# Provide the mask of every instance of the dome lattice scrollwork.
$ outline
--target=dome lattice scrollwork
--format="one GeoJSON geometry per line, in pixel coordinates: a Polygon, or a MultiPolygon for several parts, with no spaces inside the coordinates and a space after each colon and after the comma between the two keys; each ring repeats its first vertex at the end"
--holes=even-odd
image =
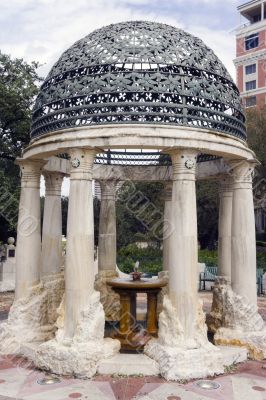
{"type": "Polygon", "coordinates": [[[58,130],[76,127],[107,124],[136,124],[177,125],[208,129],[225,133],[246,140],[245,119],[238,90],[224,66],[214,53],[200,39],[174,27],[159,23],[136,21],[115,24],[97,30],[77,42],[64,52],[49,74],[42,86],[34,108],[32,128],[31,134],[33,138],[58,130]]]}

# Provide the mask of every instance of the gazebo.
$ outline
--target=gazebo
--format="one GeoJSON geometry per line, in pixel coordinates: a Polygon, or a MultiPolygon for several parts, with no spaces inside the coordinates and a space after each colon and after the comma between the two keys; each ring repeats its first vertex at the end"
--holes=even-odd
{"type": "Polygon", "coordinates": [[[97,30],[77,42],[62,54],[42,85],[33,112],[31,142],[17,162],[21,170],[21,192],[17,235],[16,294],[7,322],[2,326],[0,348],[2,353],[25,354],[39,367],[59,374],[92,377],[107,360],[118,356],[120,341],[104,337],[105,320],[119,319],[119,300],[105,282],[117,275],[116,264],[115,189],[117,182],[147,180],[159,181],[165,183],[164,248],[164,262],[162,275],[169,280],[159,319],[159,337],[151,339],[145,347],[145,357],[153,360],[153,367],[167,379],[197,378],[224,372],[225,366],[248,357],[262,358],[266,355],[265,326],[257,311],[255,226],[252,187],[253,172],[257,163],[254,153],[248,148],[243,110],[237,87],[219,59],[201,40],[177,28],[160,23],[141,21],[132,21],[111,25],[97,30]],[[215,179],[220,181],[219,249],[218,279],[215,285],[213,307],[208,319],[217,347],[208,341],[205,317],[198,295],[198,251],[195,179],[215,179]],[[93,179],[101,182],[101,205],[99,259],[99,269],[95,282],[94,265],[93,179]],[[62,257],[61,184],[64,176],[70,176],[70,184],[65,265],[62,273],[62,257]],[[45,177],[46,191],[42,233],[40,223],[40,175],[45,177]]]}

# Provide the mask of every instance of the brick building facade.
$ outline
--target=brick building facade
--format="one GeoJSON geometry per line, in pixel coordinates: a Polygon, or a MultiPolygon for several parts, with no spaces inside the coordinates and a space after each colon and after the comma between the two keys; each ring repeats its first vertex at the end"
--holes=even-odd
{"type": "Polygon", "coordinates": [[[241,5],[237,8],[240,14],[240,20],[241,24],[236,32],[236,58],[234,61],[237,71],[237,84],[246,107],[259,106],[263,106],[266,102],[266,1],[262,0],[252,0],[241,5]]]}

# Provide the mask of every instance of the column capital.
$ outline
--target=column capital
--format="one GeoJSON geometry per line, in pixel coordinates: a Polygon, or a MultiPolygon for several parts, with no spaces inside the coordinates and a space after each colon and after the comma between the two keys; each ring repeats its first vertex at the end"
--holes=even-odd
{"type": "Polygon", "coordinates": [[[64,174],[63,174],[59,172],[53,172],[45,171],[41,174],[44,176],[45,182],[45,196],[61,196],[61,191],[64,174]]]}
{"type": "Polygon", "coordinates": [[[94,158],[96,154],[96,150],[94,149],[80,148],[74,148],[69,152],[70,156],[70,179],[73,180],[92,180],[92,170],[93,166],[94,158]]]}
{"type": "Polygon", "coordinates": [[[115,200],[116,190],[116,185],[117,181],[115,180],[100,180],[99,183],[100,183],[101,191],[101,197],[102,201],[104,199],[109,200],[107,199],[114,200],[115,200]]]}
{"type": "Polygon", "coordinates": [[[21,187],[36,188],[36,189],[40,188],[40,179],[42,172],[43,165],[44,166],[47,162],[47,160],[35,159],[16,159],[16,164],[19,165],[21,173],[21,187]]]}
{"type": "Polygon", "coordinates": [[[255,167],[259,164],[256,160],[230,160],[226,163],[228,163],[229,167],[230,168],[229,173],[232,179],[234,189],[239,188],[239,189],[244,188],[252,188],[252,182],[253,180],[255,167]]]}
{"type": "Polygon", "coordinates": [[[191,149],[179,149],[175,150],[171,150],[169,153],[171,157],[172,161],[173,173],[173,180],[195,180],[195,176],[197,159],[198,151],[191,149]]]}

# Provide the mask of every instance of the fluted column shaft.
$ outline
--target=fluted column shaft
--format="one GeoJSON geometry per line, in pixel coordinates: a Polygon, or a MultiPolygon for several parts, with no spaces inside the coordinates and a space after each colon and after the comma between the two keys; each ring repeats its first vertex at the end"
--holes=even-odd
{"type": "Polygon", "coordinates": [[[42,237],[41,269],[41,277],[59,273],[62,262],[62,220],[61,197],[61,191],[63,178],[63,174],[55,172],[45,172],[43,175],[45,179],[45,185],[46,189],[45,194],[45,199],[43,220],[42,237]]]}
{"type": "Polygon", "coordinates": [[[95,154],[94,150],[77,148],[70,152],[71,160],[69,205],[68,209],[67,236],[65,276],[66,295],[65,300],[65,321],[64,326],[65,334],[65,338],[69,339],[73,338],[81,312],[88,302],[90,296],[94,290],[94,231],[93,208],[92,177],[92,168],[95,154]]]}
{"type": "Polygon", "coordinates": [[[168,271],[169,265],[169,261],[170,243],[172,231],[173,229],[172,216],[171,211],[172,213],[172,182],[167,182],[164,187],[164,193],[163,197],[164,203],[164,220],[163,241],[163,271],[168,271]]]}
{"type": "Polygon", "coordinates": [[[98,258],[98,266],[99,272],[106,270],[116,270],[116,207],[115,202],[116,186],[116,182],[112,180],[107,181],[100,181],[101,191],[101,206],[100,210],[99,231],[98,258]]]}
{"type": "Polygon", "coordinates": [[[255,163],[246,161],[232,161],[230,164],[232,168],[233,186],[232,224],[232,237],[231,270],[232,288],[234,292],[250,301],[249,302],[257,306],[256,271],[256,248],[255,225],[254,209],[252,185],[252,180],[255,163]]]}
{"type": "Polygon", "coordinates": [[[27,295],[28,289],[39,282],[40,276],[41,235],[40,232],[40,180],[42,168],[45,163],[41,160],[26,160],[20,159],[16,161],[19,165],[21,170],[21,187],[18,222],[17,233],[16,270],[16,280],[15,299],[17,300],[27,295]]]}
{"type": "Polygon", "coordinates": [[[179,320],[184,330],[185,339],[193,338],[197,316],[197,305],[198,257],[197,234],[197,218],[196,201],[195,176],[197,152],[192,150],[180,150],[171,153],[173,169],[172,208],[172,220],[174,229],[172,234],[169,258],[169,294],[172,302],[177,311],[179,320]]]}
{"type": "Polygon", "coordinates": [[[231,281],[231,243],[232,239],[231,235],[232,227],[232,205],[233,191],[231,179],[229,176],[220,181],[220,188],[219,195],[220,199],[219,212],[219,222],[218,255],[218,276],[226,277],[228,281],[231,281]]]}

